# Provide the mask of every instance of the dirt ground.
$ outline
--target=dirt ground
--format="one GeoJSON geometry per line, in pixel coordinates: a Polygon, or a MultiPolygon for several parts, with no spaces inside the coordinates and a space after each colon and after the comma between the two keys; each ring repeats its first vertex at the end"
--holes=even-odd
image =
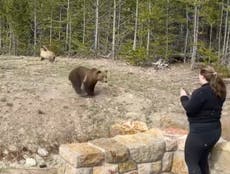
{"type": "MultiPolygon", "coordinates": [[[[191,91],[199,86],[198,81],[198,74],[197,70],[191,72],[189,65],[183,64],[173,65],[166,69],[160,70],[156,70],[152,67],[147,68],[131,66],[123,62],[104,59],[94,59],[64,58],[58,57],[56,62],[40,61],[39,57],[11,57],[1,56],[0,61],[0,145],[2,150],[12,146],[20,150],[36,151],[37,147],[44,147],[49,151],[53,151],[57,153],[58,146],[63,143],[76,142],[80,142],[101,137],[109,137],[110,126],[115,123],[119,123],[129,120],[138,120],[146,122],[149,128],[154,127],[174,127],[187,128],[187,121],[179,100],[179,90],[181,86],[191,91]],[[77,95],[74,91],[68,79],[68,75],[71,70],[78,65],[83,65],[89,67],[95,67],[100,69],[109,71],[108,78],[108,83],[98,83],[95,88],[96,92],[96,96],[92,98],[84,98],[77,95]]],[[[230,103],[229,96],[223,108],[223,117],[228,117],[230,112],[230,103]]],[[[228,92],[230,87],[228,84],[228,92]]]]}

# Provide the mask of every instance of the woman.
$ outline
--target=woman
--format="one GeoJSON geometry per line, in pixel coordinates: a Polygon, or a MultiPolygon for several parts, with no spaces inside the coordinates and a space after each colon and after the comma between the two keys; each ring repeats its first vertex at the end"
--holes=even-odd
{"type": "Polygon", "coordinates": [[[226,87],[222,79],[218,75],[216,71],[210,65],[200,69],[199,79],[201,87],[197,89],[193,92],[191,96],[183,89],[181,89],[180,94],[180,98],[182,105],[186,112],[188,118],[189,124],[189,133],[186,140],[185,145],[185,160],[190,174],[210,174],[208,162],[208,157],[209,153],[212,149],[219,139],[221,135],[221,125],[220,120],[222,108],[224,102],[226,97],[226,87]]]}

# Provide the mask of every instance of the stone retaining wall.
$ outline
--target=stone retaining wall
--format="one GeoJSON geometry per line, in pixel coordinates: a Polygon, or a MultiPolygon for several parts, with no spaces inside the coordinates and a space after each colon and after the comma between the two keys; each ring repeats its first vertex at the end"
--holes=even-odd
{"type": "MultiPolygon", "coordinates": [[[[187,174],[187,169],[184,161],[183,146],[186,135],[170,135],[166,134],[158,129],[152,129],[145,132],[131,135],[118,135],[112,138],[105,138],[93,140],[86,143],[66,144],[60,146],[59,153],[64,160],[64,164],[59,169],[58,174],[187,174]]],[[[212,164],[212,174],[230,174],[230,168],[228,164],[230,161],[230,144],[227,142],[221,142],[215,149],[210,163],[212,164]]]]}

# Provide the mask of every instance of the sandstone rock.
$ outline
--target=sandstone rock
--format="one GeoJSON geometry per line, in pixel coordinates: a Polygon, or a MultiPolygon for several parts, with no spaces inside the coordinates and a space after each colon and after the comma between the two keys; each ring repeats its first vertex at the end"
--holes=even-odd
{"type": "Polygon", "coordinates": [[[87,143],[79,143],[75,144],[69,144],[61,145],[59,151],[60,156],[62,156],[62,158],[75,167],[89,167],[99,165],[104,161],[104,156],[103,152],[99,150],[91,145],[87,143]]]}
{"type": "Polygon", "coordinates": [[[184,151],[185,142],[187,137],[187,135],[182,136],[178,137],[177,136],[177,140],[178,150],[184,151]]]}
{"type": "Polygon", "coordinates": [[[166,143],[166,150],[167,152],[174,151],[176,150],[178,146],[177,145],[177,140],[174,138],[164,137],[164,139],[166,143]]]}
{"type": "Polygon", "coordinates": [[[228,171],[219,170],[211,169],[210,172],[212,174],[230,174],[230,172],[228,171]]]}
{"type": "Polygon", "coordinates": [[[57,169],[51,168],[53,169],[33,169],[31,168],[32,169],[25,168],[27,169],[23,168],[15,168],[17,169],[12,168],[8,169],[10,168],[2,170],[1,169],[1,174],[57,174],[57,169]]]}
{"type": "Polygon", "coordinates": [[[142,133],[148,134],[153,138],[161,138],[159,139],[163,138],[162,139],[164,138],[162,130],[161,130],[157,128],[154,128],[150,129],[142,133]]]}
{"type": "Polygon", "coordinates": [[[137,169],[137,164],[132,160],[127,161],[122,163],[119,163],[118,168],[119,168],[119,172],[122,173],[132,171],[137,169]]]}
{"type": "Polygon", "coordinates": [[[118,165],[116,165],[105,163],[107,164],[105,164],[102,166],[94,167],[93,170],[93,174],[118,174],[118,165]]]}
{"type": "Polygon", "coordinates": [[[223,138],[229,141],[230,141],[230,125],[229,127],[230,123],[230,117],[228,116],[223,117],[221,118],[222,128],[222,134],[223,138]]]}
{"type": "Polygon", "coordinates": [[[90,143],[102,149],[103,152],[104,150],[105,157],[105,161],[109,163],[114,163],[123,162],[129,159],[129,153],[128,148],[127,148],[123,145],[112,139],[106,138],[100,138],[102,139],[93,140],[95,141],[90,141],[90,143]]]}
{"type": "Polygon", "coordinates": [[[147,130],[148,130],[148,128],[146,124],[146,123],[139,121],[128,121],[121,124],[115,124],[111,126],[110,131],[110,136],[120,135],[129,134],[134,134],[139,132],[143,132],[147,130]]]}
{"type": "Polygon", "coordinates": [[[138,164],[138,174],[158,174],[161,170],[161,161],[157,161],[159,162],[150,163],[146,163],[138,164]]]}
{"type": "Polygon", "coordinates": [[[223,143],[218,143],[214,148],[211,154],[211,158],[210,162],[212,166],[212,168],[223,173],[226,171],[230,171],[230,167],[229,163],[230,159],[230,142],[221,142],[223,143]]]}
{"type": "Polygon", "coordinates": [[[123,174],[138,174],[138,171],[137,170],[133,170],[135,171],[126,172],[123,174]]]}
{"type": "Polygon", "coordinates": [[[178,151],[174,152],[173,162],[172,167],[172,171],[170,171],[176,174],[188,174],[187,166],[184,159],[184,151],[178,151]]]}
{"type": "Polygon", "coordinates": [[[188,128],[188,123],[186,115],[183,113],[170,113],[170,115],[165,115],[161,116],[160,123],[161,123],[161,127],[164,128],[173,127],[177,128],[186,129],[188,128]]]}
{"type": "Polygon", "coordinates": [[[163,134],[167,136],[167,135],[171,136],[169,135],[178,136],[187,135],[188,134],[188,130],[176,127],[168,127],[163,129],[163,134]]]}
{"type": "Polygon", "coordinates": [[[67,163],[66,163],[64,168],[62,169],[64,170],[60,170],[58,171],[59,173],[57,174],[93,174],[93,169],[91,168],[83,168],[85,167],[81,168],[76,168],[72,166],[67,163]],[[64,171],[64,173],[60,173],[62,172],[64,171]]]}
{"type": "Polygon", "coordinates": [[[165,172],[170,172],[172,167],[173,157],[173,152],[166,152],[163,157],[162,162],[162,171],[165,172]]]}
{"type": "Polygon", "coordinates": [[[163,156],[165,149],[165,143],[163,139],[164,138],[155,137],[150,134],[142,133],[137,133],[139,134],[129,135],[120,135],[113,138],[113,139],[122,144],[126,146],[129,150],[131,159],[138,163],[154,162],[155,161],[160,160],[163,156]]]}

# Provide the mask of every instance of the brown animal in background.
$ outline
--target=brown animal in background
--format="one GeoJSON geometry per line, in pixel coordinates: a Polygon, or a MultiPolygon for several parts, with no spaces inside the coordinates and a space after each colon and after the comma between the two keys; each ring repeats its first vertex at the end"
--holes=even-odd
{"type": "Polygon", "coordinates": [[[54,53],[55,52],[50,51],[46,46],[42,46],[40,49],[40,53],[41,61],[47,59],[51,62],[54,62],[56,57],[54,53]]]}
{"type": "Polygon", "coordinates": [[[79,66],[71,71],[69,75],[69,80],[71,81],[72,85],[76,92],[76,93],[81,94],[84,92],[85,92],[89,95],[87,96],[94,96],[94,88],[98,81],[105,82],[106,84],[107,80],[107,71],[101,71],[95,68],[90,69],[82,66],[79,66]]]}

